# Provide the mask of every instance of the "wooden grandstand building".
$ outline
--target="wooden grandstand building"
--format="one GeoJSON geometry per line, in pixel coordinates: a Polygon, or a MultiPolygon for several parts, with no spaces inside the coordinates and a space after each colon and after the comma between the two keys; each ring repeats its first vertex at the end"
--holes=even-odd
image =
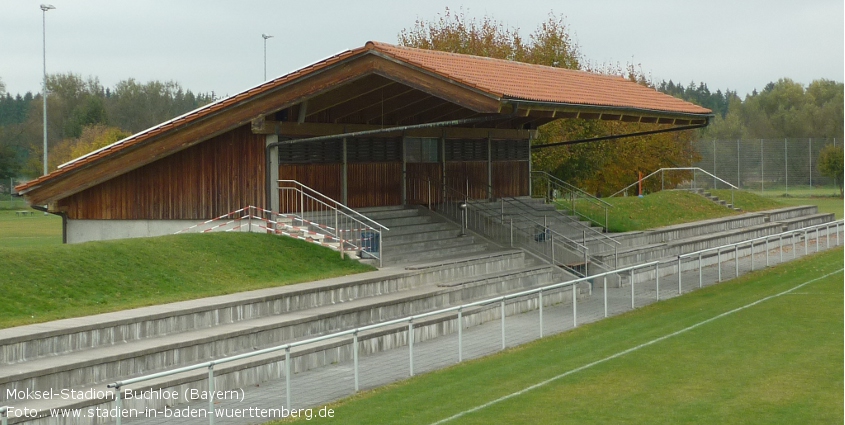
{"type": "Polygon", "coordinates": [[[352,208],[407,204],[421,201],[408,186],[423,179],[449,185],[472,181],[469,196],[478,199],[529,195],[531,137],[538,126],[557,119],[597,119],[685,126],[706,125],[712,111],[617,77],[480,57],[401,47],[370,41],[363,47],[349,50],[161,124],[63,165],[58,170],[15,188],[33,206],[46,205],[46,211],[63,216],[66,242],[168,234],[182,229],[194,222],[209,219],[251,204],[272,210],[278,207],[277,180],[297,180],[352,208]]]}

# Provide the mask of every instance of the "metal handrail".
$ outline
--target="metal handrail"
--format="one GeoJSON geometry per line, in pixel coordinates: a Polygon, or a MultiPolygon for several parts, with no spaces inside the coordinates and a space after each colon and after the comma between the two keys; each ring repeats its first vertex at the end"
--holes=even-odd
{"type": "Polygon", "coordinates": [[[536,174],[541,176],[559,185],[582,194],[584,197],[592,202],[602,204],[607,207],[613,208],[613,205],[589,193],[578,187],[564,181],[549,173],[545,171],[532,171],[532,174],[536,174]]]}
{"type": "MultiPolygon", "coordinates": [[[[303,340],[293,342],[192,365],[110,383],[107,388],[116,388],[115,401],[119,410],[121,408],[122,396],[119,388],[132,384],[204,368],[208,369],[209,392],[213,390],[215,365],[221,364],[275,352],[285,351],[286,406],[290,406],[291,389],[290,382],[292,372],[290,351],[294,348],[345,336],[352,336],[354,349],[355,388],[358,392],[358,376],[357,353],[358,333],[366,331],[401,324],[408,323],[409,343],[411,354],[411,373],[413,377],[413,324],[420,319],[457,312],[459,321],[464,309],[488,305],[498,302],[502,304],[502,326],[504,330],[504,303],[508,300],[521,298],[535,294],[542,296],[543,291],[572,287],[573,311],[573,326],[577,326],[577,316],[575,308],[577,285],[584,283],[592,284],[596,279],[618,276],[625,272],[630,272],[632,289],[632,309],[634,300],[633,295],[634,271],[654,268],[658,302],[660,300],[659,273],[660,263],[666,263],[665,259],[605,272],[531,289],[450,307],[363,326],[303,340]]],[[[840,245],[839,236],[839,226],[845,224],[840,220],[835,222],[812,226],[787,232],[702,250],[687,254],[678,257],[678,290],[681,291],[681,259],[688,256],[699,255],[704,252],[732,247],[762,239],[780,237],[784,235],[805,232],[811,229],[827,228],[826,237],[829,243],[831,225],[836,227],[836,245],[840,245]]],[[[607,287],[605,283],[605,317],[607,317],[607,287]]],[[[214,400],[209,400],[209,410],[214,410],[214,400]]],[[[4,417],[8,407],[0,407],[0,412],[4,417]]],[[[542,325],[542,298],[540,298],[540,319],[542,325]]],[[[214,423],[213,415],[209,415],[210,425],[214,423]]],[[[817,251],[820,237],[817,229],[817,251]]],[[[701,277],[701,266],[699,262],[699,277],[701,277]]],[[[120,415],[116,423],[121,424],[120,415]]],[[[721,267],[719,281],[721,281],[721,267]]],[[[721,251],[719,257],[721,261],[721,251]]]]}
{"type": "MultiPolygon", "coordinates": [[[[573,223],[584,228],[583,231],[589,231],[603,238],[608,239],[617,245],[621,245],[621,242],[618,241],[597,230],[590,226],[585,225],[579,221],[575,220],[570,217],[563,214],[559,214],[567,218],[573,223]]],[[[526,206],[526,208],[531,208],[518,198],[502,198],[503,201],[509,202],[517,202],[521,204],[526,206]]],[[[599,241],[607,245],[609,243],[603,242],[600,238],[599,241]]]]}
{"type": "MultiPolygon", "coordinates": [[[[277,180],[277,183],[293,183],[307,189],[312,192],[316,194],[342,208],[364,219],[385,230],[390,230],[387,227],[370,218],[334,199],[302,183],[295,180],[277,180]]],[[[320,199],[315,198],[316,201],[320,199]]],[[[330,205],[327,206],[331,207],[330,205]]]]}
{"type": "Polygon", "coordinates": [[[739,188],[715,175],[697,167],[673,167],[669,168],[661,168],[651,173],[639,180],[631,184],[609,196],[609,197],[613,197],[621,193],[626,191],[632,187],[640,183],[640,181],[644,181],[653,176],[659,173],[667,171],[685,171],[702,172],[707,175],[727,185],[732,189],[740,190],[739,188]]]}

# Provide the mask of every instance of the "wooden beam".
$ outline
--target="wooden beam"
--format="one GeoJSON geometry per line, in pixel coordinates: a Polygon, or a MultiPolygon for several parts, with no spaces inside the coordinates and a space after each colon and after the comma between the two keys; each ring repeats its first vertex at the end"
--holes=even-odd
{"type": "MultiPolygon", "coordinates": [[[[260,134],[278,134],[283,137],[300,138],[323,136],[378,129],[383,128],[379,125],[341,124],[304,123],[300,125],[295,123],[285,122],[267,121],[265,126],[270,132],[260,134]]],[[[525,130],[451,127],[435,128],[409,130],[405,133],[410,137],[439,137],[445,134],[450,138],[486,138],[489,133],[493,139],[528,139],[530,131],[525,130]]],[[[399,132],[386,133],[386,137],[395,137],[399,132]]]]}
{"type": "Polygon", "coordinates": [[[383,93],[382,90],[374,91],[350,101],[345,102],[327,111],[331,120],[338,123],[346,118],[358,113],[367,112],[371,115],[373,110],[380,110],[382,102],[393,102],[397,99],[401,98],[410,94],[417,93],[418,91],[410,87],[398,84],[390,85],[388,93],[383,93]]]}
{"type": "Polygon", "coordinates": [[[393,59],[375,62],[375,72],[386,77],[415,88],[436,97],[447,99],[451,102],[480,113],[499,113],[501,108],[500,99],[463,86],[456,82],[450,81],[443,78],[409,68],[408,65],[396,63],[393,59]]]}
{"type": "Polygon", "coordinates": [[[370,75],[361,79],[348,83],[345,85],[321,94],[309,100],[309,115],[315,114],[353,100],[370,93],[396,85],[398,83],[377,75],[370,75]]]}

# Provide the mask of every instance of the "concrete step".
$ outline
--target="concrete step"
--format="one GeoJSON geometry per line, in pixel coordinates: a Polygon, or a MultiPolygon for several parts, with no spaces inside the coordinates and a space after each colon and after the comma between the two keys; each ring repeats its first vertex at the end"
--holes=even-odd
{"type": "Polygon", "coordinates": [[[517,250],[508,250],[415,269],[393,268],[312,282],[142,308],[4,329],[0,329],[0,364],[15,364],[46,357],[83,351],[166,335],[170,335],[275,315],[305,310],[331,304],[387,294],[437,282],[471,277],[483,273],[492,273],[525,266],[524,254],[517,250]]]}
{"type": "Polygon", "coordinates": [[[396,234],[388,232],[384,233],[383,247],[386,249],[396,245],[409,244],[407,243],[418,242],[455,237],[459,236],[460,230],[454,229],[448,229],[444,230],[433,230],[414,233],[396,234]]]}
{"type": "Polygon", "coordinates": [[[460,230],[457,224],[441,221],[437,222],[433,222],[427,223],[402,225],[391,227],[390,230],[383,233],[383,238],[388,238],[400,235],[405,235],[431,231],[452,230],[460,230]]]}
{"type": "Polygon", "coordinates": [[[818,206],[794,206],[796,207],[791,207],[759,212],[762,214],[770,221],[780,221],[798,217],[806,216],[816,214],[818,213],[818,206]]]}
{"type": "MultiPolygon", "coordinates": [[[[285,357],[284,350],[215,366],[215,390],[226,390],[261,384],[268,380],[284,378],[285,368],[279,366],[285,357]]],[[[301,373],[310,369],[350,360],[353,354],[351,336],[343,336],[304,346],[295,347],[290,351],[292,373],[301,373]]],[[[408,345],[408,325],[403,323],[358,333],[359,355],[367,355],[408,345]]],[[[16,403],[16,407],[25,407],[40,412],[38,418],[12,419],[11,424],[25,422],[33,424],[50,423],[49,412],[50,408],[76,408],[81,409],[97,407],[108,409],[115,407],[111,397],[100,399],[65,400],[58,399],[29,401],[16,403]]],[[[209,375],[204,368],[144,382],[131,386],[134,391],[156,390],[160,389],[182,391],[186,387],[201,388],[209,375]]],[[[457,332],[457,313],[445,313],[415,321],[415,341],[421,342],[457,332]]],[[[476,326],[488,322],[500,320],[501,309],[481,306],[462,310],[462,324],[464,328],[476,326]]],[[[128,400],[123,401],[123,408],[143,410],[145,408],[160,409],[172,403],[167,400],[128,400]]],[[[572,298],[570,289],[547,293],[544,297],[544,305],[569,304],[572,298]]],[[[506,310],[508,316],[537,309],[536,298],[508,304],[506,310]]],[[[506,293],[517,292],[528,288],[513,288],[506,293]]],[[[101,384],[94,387],[104,391],[109,390],[101,384]]],[[[578,291],[579,296],[585,296],[585,287],[578,291]]],[[[523,283],[530,284],[526,278],[523,283]]],[[[466,288],[457,288],[462,291],[466,288]]]]}
{"type": "Polygon", "coordinates": [[[379,220],[378,222],[383,225],[391,229],[398,226],[403,226],[417,224],[424,224],[433,222],[433,218],[430,216],[416,214],[418,215],[412,215],[396,217],[387,218],[379,220]]]}
{"type": "Polygon", "coordinates": [[[835,215],[832,213],[819,213],[817,214],[807,215],[783,219],[775,221],[781,225],[782,231],[794,230],[835,221],[835,215]]]}
{"type": "Polygon", "coordinates": [[[562,276],[553,267],[539,266],[470,277],[437,285],[429,285],[376,297],[323,306],[307,311],[295,312],[228,324],[176,335],[169,335],[60,356],[48,357],[19,364],[13,370],[7,369],[0,371],[0,390],[5,394],[7,389],[26,388],[36,391],[83,386],[150,373],[277,345],[292,340],[334,332],[442,308],[452,305],[555,282],[562,276]]]}
{"type": "Polygon", "coordinates": [[[481,252],[487,250],[486,244],[476,242],[469,236],[459,238],[454,238],[450,245],[432,249],[422,250],[415,250],[411,252],[386,253],[384,259],[387,264],[411,264],[419,262],[429,262],[436,259],[448,258],[452,256],[462,256],[481,252]]]}

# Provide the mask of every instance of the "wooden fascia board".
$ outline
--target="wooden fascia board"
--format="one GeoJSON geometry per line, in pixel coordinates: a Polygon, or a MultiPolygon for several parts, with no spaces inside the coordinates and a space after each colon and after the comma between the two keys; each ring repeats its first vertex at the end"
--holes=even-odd
{"type": "Polygon", "coordinates": [[[706,120],[714,116],[711,114],[698,114],[655,110],[649,109],[629,108],[610,106],[584,105],[568,104],[545,102],[536,102],[514,99],[513,101],[519,103],[519,113],[524,116],[535,115],[531,113],[542,111],[546,113],[553,113],[554,118],[562,117],[567,114],[589,114],[631,116],[637,116],[643,118],[667,118],[675,120],[706,120]]]}
{"type": "Polygon", "coordinates": [[[370,53],[381,59],[375,62],[375,73],[415,88],[431,95],[481,113],[501,113],[501,101],[497,96],[469,87],[458,82],[407,63],[396,60],[378,53],[370,53]]]}
{"type": "MultiPolygon", "coordinates": [[[[288,122],[266,121],[265,126],[260,134],[277,134],[283,137],[297,138],[316,137],[362,131],[382,129],[381,125],[347,124],[333,124],[307,123],[299,124],[288,122]]],[[[446,127],[444,128],[434,128],[411,130],[406,131],[405,135],[411,137],[439,137],[444,136],[454,138],[485,138],[489,136],[496,139],[528,139],[530,130],[480,128],[446,127]]],[[[385,133],[385,137],[395,137],[399,132],[385,133]]]]}
{"type": "Polygon", "coordinates": [[[277,88],[270,92],[257,95],[208,116],[187,123],[182,126],[78,168],[51,181],[46,181],[23,194],[31,204],[47,204],[87,189],[117,176],[141,167],[169,155],[251,122],[255,117],[265,115],[273,111],[294,105],[319,92],[325,91],[326,87],[356,79],[373,70],[373,57],[364,55],[356,57],[319,72],[277,88]]]}

